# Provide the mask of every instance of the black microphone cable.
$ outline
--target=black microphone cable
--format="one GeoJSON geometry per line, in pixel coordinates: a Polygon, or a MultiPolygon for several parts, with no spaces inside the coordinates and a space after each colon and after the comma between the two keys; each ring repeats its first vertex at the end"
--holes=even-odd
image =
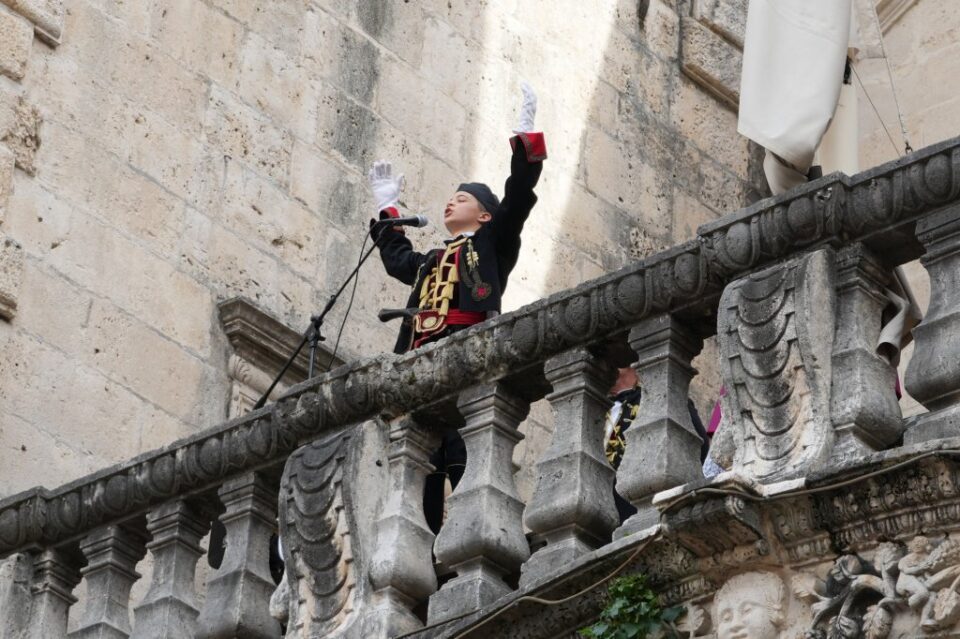
{"type": "MultiPolygon", "coordinates": [[[[340,325],[334,347],[327,367],[327,371],[331,370],[337,354],[342,334],[347,320],[353,304],[359,280],[359,269],[355,278],[347,308],[340,325]]],[[[365,233],[358,259],[357,268],[359,268],[362,262],[367,240],[370,234],[369,231],[365,233]]],[[[384,231],[381,229],[381,233],[384,231]]]]}

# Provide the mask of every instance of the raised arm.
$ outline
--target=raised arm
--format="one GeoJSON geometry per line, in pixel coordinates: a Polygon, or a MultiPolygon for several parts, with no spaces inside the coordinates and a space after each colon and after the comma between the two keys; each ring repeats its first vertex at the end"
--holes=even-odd
{"type": "MultiPolygon", "coordinates": [[[[414,251],[411,243],[400,226],[380,225],[374,226],[375,221],[371,220],[371,234],[379,249],[381,259],[388,274],[408,285],[413,285],[416,279],[417,271],[426,259],[425,255],[414,251]]],[[[383,161],[379,161],[374,163],[368,175],[372,192],[378,208],[380,220],[400,216],[396,207],[403,184],[403,174],[393,176],[391,163],[383,161]]]]}
{"type": "Polygon", "coordinates": [[[537,200],[534,190],[542,170],[542,162],[547,156],[543,133],[533,131],[537,101],[532,89],[526,82],[521,85],[523,93],[520,121],[510,141],[512,147],[511,172],[504,186],[504,197],[489,223],[494,234],[501,269],[511,270],[516,263],[520,247],[520,235],[525,222],[537,200]]]}

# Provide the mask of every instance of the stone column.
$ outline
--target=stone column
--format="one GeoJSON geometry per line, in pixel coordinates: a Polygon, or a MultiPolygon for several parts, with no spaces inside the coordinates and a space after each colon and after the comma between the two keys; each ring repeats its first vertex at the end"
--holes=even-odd
{"type": "Polygon", "coordinates": [[[467,424],[460,430],[466,444],[467,462],[463,478],[448,500],[448,517],[436,540],[435,550],[437,558],[458,574],[429,599],[428,622],[433,623],[488,604],[511,591],[502,577],[515,572],[529,556],[529,547],[525,538],[521,520],[523,505],[516,492],[513,476],[512,455],[515,446],[523,437],[516,428],[529,412],[529,405],[498,383],[474,388],[461,393],[458,404],[467,424]]]}
{"type": "Polygon", "coordinates": [[[278,503],[277,487],[260,473],[251,472],[225,482],[218,491],[225,510],[220,518],[226,530],[226,548],[222,563],[208,582],[206,597],[198,621],[197,639],[219,639],[223,637],[241,637],[245,639],[274,638],[280,636],[280,625],[269,613],[269,600],[276,587],[269,571],[269,542],[275,528],[278,503]]]}
{"type": "Polygon", "coordinates": [[[29,626],[29,618],[32,599],[30,589],[32,566],[32,560],[29,555],[22,553],[16,553],[0,560],[0,639],[21,639],[29,626]]]}
{"type": "Polygon", "coordinates": [[[30,622],[25,639],[44,639],[66,636],[69,608],[78,600],[71,593],[81,580],[80,565],[82,560],[75,555],[56,549],[47,549],[36,555],[33,561],[33,582],[31,586],[32,600],[30,622]]]}
{"type": "Polygon", "coordinates": [[[881,329],[882,310],[889,303],[883,289],[891,282],[889,273],[866,247],[859,243],[843,248],[837,255],[837,275],[838,311],[832,358],[833,364],[831,402],[831,419],[838,438],[834,455],[842,456],[882,449],[898,440],[902,432],[902,418],[895,390],[897,370],[875,352],[881,329]]]}
{"type": "Polygon", "coordinates": [[[688,408],[688,394],[690,379],[697,373],[690,363],[702,348],[702,339],[670,314],[662,314],[645,319],[631,330],[629,336],[630,345],[640,356],[635,365],[643,390],[637,417],[625,434],[626,448],[617,475],[617,490],[639,510],[613,533],[616,539],[657,524],[659,520],[658,512],[651,502],[656,492],[702,478],[700,459],[701,440],[693,427],[688,408]]]}
{"type": "Polygon", "coordinates": [[[433,534],[427,525],[423,510],[423,498],[426,475],[434,469],[428,462],[430,453],[440,442],[439,434],[417,423],[409,415],[391,422],[388,458],[390,483],[382,512],[376,526],[376,541],[369,571],[370,581],[374,589],[372,609],[365,618],[363,636],[389,637],[420,629],[423,625],[411,610],[418,604],[437,591],[437,580],[432,558],[433,534]]]}
{"type": "Polygon", "coordinates": [[[193,639],[196,632],[196,620],[199,613],[194,586],[196,564],[203,551],[198,543],[210,527],[210,519],[184,500],[180,499],[163,505],[148,514],[147,529],[153,539],[146,545],[153,557],[154,564],[151,585],[143,600],[134,610],[134,631],[132,636],[136,639],[193,639]]]}
{"type": "Polygon", "coordinates": [[[145,555],[145,534],[114,524],[94,531],[79,544],[88,564],[81,570],[87,589],[86,604],[77,629],[68,635],[70,639],[124,639],[130,636],[129,597],[131,586],[141,577],[135,570],[136,565],[145,555]]]}
{"type": "Polygon", "coordinates": [[[960,436],[960,325],[960,208],[956,206],[919,220],[917,224],[917,235],[927,251],[920,260],[930,275],[930,303],[925,319],[913,330],[915,349],[905,375],[905,386],[908,392],[931,412],[921,417],[905,434],[904,439],[906,444],[933,439],[960,436]]]}
{"type": "Polygon", "coordinates": [[[546,361],[545,373],[553,388],[548,396],[555,418],[555,426],[549,447],[537,465],[537,485],[524,515],[525,525],[547,542],[524,564],[520,584],[524,586],[568,565],[578,557],[608,542],[612,531],[619,523],[613,496],[614,471],[605,458],[603,436],[605,415],[611,403],[607,397],[608,391],[615,378],[615,370],[583,348],[577,348],[546,361]]]}

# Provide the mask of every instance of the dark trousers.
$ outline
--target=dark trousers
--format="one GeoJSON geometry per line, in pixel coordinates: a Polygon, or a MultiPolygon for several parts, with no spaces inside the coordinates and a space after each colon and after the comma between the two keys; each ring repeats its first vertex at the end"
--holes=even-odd
{"type": "Polygon", "coordinates": [[[457,430],[452,429],[444,432],[443,438],[440,446],[430,458],[430,463],[437,469],[428,475],[426,479],[423,502],[424,512],[427,523],[431,531],[435,534],[439,532],[443,519],[445,480],[449,478],[453,489],[457,486],[463,475],[466,462],[466,449],[462,438],[457,430]]]}
{"type": "MultiPolygon", "coordinates": [[[[440,446],[431,456],[429,461],[436,469],[426,477],[423,502],[425,518],[430,529],[435,535],[439,532],[443,519],[445,480],[449,477],[452,488],[456,488],[464,472],[466,461],[466,451],[464,441],[457,430],[449,429],[444,432],[440,446]]],[[[437,341],[449,335],[470,327],[468,326],[453,325],[423,343],[437,341]]]]}
{"type": "MultiPolygon", "coordinates": [[[[692,400],[688,400],[688,408],[693,427],[702,440],[700,455],[700,462],[703,463],[709,450],[709,439],[698,412],[692,400]]],[[[620,521],[622,523],[637,512],[636,508],[619,494],[616,490],[616,484],[614,484],[614,498],[620,521]]],[[[618,459],[615,469],[619,467],[619,461],[618,459]]]]}

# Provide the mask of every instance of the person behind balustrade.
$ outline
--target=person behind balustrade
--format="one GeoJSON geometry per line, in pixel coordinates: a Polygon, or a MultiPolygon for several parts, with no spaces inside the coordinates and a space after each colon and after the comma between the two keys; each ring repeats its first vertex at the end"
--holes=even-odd
{"type": "MultiPolygon", "coordinates": [[[[609,463],[614,469],[618,469],[626,449],[625,434],[639,414],[642,389],[639,377],[635,369],[631,367],[618,368],[618,376],[609,392],[613,404],[606,414],[604,436],[605,454],[609,463]]],[[[693,427],[702,440],[700,454],[701,464],[707,457],[709,439],[693,401],[688,399],[688,407],[693,427]]],[[[620,495],[614,487],[614,498],[621,523],[637,512],[636,508],[620,495]]]]}
{"type": "MultiPolygon", "coordinates": [[[[533,131],[537,99],[531,87],[524,82],[521,87],[523,96],[519,122],[510,141],[512,149],[511,172],[504,186],[504,196],[501,201],[486,184],[475,182],[461,183],[446,203],[442,218],[449,235],[442,246],[423,253],[414,250],[402,227],[371,223],[371,230],[387,274],[412,287],[407,305],[411,312],[401,325],[394,352],[401,353],[438,340],[495,316],[501,312],[502,295],[519,255],[522,229],[537,200],[534,190],[547,155],[543,133],[533,131]]],[[[444,435],[443,444],[430,460],[437,470],[427,477],[424,507],[429,526],[436,534],[442,522],[444,486],[447,477],[455,488],[463,473],[466,461],[465,445],[457,430],[450,429],[444,435]]],[[[403,174],[395,175],[390,162],[377,161],[369,171],[369,181],[381,220],[399,217],[397,206],[403,183],[403,174]]]]}

